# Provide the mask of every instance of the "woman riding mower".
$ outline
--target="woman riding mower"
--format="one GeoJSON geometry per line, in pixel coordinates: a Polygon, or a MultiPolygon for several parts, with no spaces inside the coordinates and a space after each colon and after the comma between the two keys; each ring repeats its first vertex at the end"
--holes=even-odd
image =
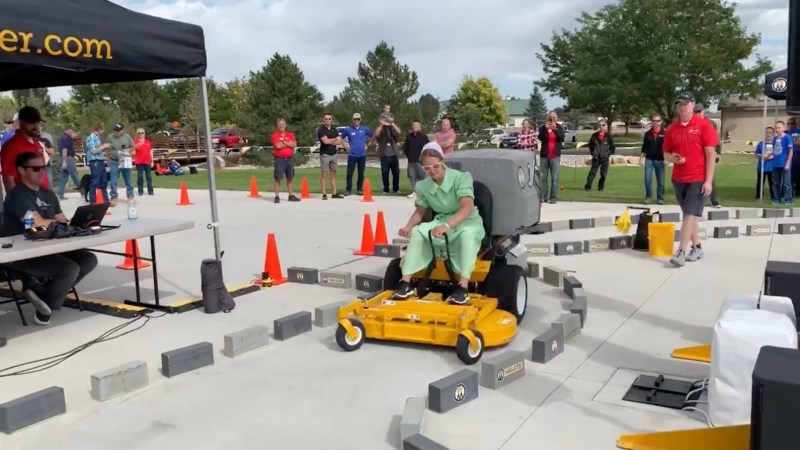
{"type": "Polygon", "coordinates": [[[417,182],[415,187],[416,199],[416,208],[405,226],[399,230],[399,235],[410,238],[402,265],[402,278],[394,294],[394,299],[407,299],[415,293],[411,283],[413,275],[429,266],[435,256],[435,249],[430,245],[429,232],[435,247],[440,248],[445,245],[444,238],[446,233],[449,244],[450,263],[459,280],[458,284],[447,300],[454,304],[465,305],[469,297],[468,285],[485,232],[482,220],[474,203],[473,179],[472,174],[445,167],[444,154],[439,144],[432,142],[424,146],[420,156],[420,163],[427,176],[424,180],[417,182]],[[429,208],[434,212],[434,218],[429,222],[423,222],[426,213],[429,208]]]}

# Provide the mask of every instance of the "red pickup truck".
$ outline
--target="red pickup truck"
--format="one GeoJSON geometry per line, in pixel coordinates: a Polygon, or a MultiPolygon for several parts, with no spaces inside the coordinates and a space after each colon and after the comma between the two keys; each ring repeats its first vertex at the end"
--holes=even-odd
{"type": "Polygon", "coordinates": [[[212,131],[211,135],[213,148],[221,152],[227,153],[230,151],[238,151],[238,148],[248,143],[247,137],[243,136],[238,128],[217,128],[212,131]]]}

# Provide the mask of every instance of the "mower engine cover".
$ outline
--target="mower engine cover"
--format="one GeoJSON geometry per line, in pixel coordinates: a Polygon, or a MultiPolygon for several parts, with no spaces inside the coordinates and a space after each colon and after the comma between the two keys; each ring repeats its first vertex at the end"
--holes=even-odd
{"type": "Polygon", "coordinates": [[[535,156],[534,152],[510,149],[477,149],[458,151],[445,156],[445,162],[447,166],[457,170],[471,173],[474,181],[484,184],[492,193],[492,235],[519,235],[518,229],[539,224],[541,204],[535,156]]]}

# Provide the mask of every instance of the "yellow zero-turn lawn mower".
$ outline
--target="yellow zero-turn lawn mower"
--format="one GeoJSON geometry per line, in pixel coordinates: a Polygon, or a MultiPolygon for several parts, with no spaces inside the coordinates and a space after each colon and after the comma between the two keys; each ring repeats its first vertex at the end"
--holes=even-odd
{"type": "Polygon", "coordinates": [[[484,349],[508,344],[517,335],[517,326],[526,314],[528,298],[527,271],[527,248],[520,243],[520,235],[530,232],[539,221],[540,203],[534,154],[517,150],[499,150],[493,149],[458,152],[447,156],[445,162],[450,167],[471,172],[474,180],[475,205],[481,215],[486,233],[470,281],[470,296],[466,305],[453,305],[445,300],[459,280],[449,262],[449,240],[445,238],[444,257],[434,258],[429,266],[414,275],[411,283],[416,285],[416,295],[404,300],[394,300],[392,296],[401,278],[402,258],[391,260],[384,275],[384,290],[370,298],[357,300],[341,307],[338,313],[339,322],[335,335],[338,345],[345,351],[358,350],[366,339],[384,340],[453,347],[459,359],[466,364],[473,364],[480,360],[484,349]]]}

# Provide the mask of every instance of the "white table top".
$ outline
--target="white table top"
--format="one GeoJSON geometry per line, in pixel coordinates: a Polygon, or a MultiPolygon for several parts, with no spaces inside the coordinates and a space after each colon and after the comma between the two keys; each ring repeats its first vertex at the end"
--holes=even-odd
{"type": "Polygon", "coordinates": [[[134,220],[111,220],[103,221],[104,225],[121,225],[121,228],[103,230],[100,234],[89,236],[33,241],[27,240],[21,235],[10,237],[0,238],[0,245],[13,242],[13,248],[0,248],[0,264],[77,250],[91,248],[139,238],[165,234],[194,228],[194,222],[190,220],[167,219],[140,217],[134,220]]]}

